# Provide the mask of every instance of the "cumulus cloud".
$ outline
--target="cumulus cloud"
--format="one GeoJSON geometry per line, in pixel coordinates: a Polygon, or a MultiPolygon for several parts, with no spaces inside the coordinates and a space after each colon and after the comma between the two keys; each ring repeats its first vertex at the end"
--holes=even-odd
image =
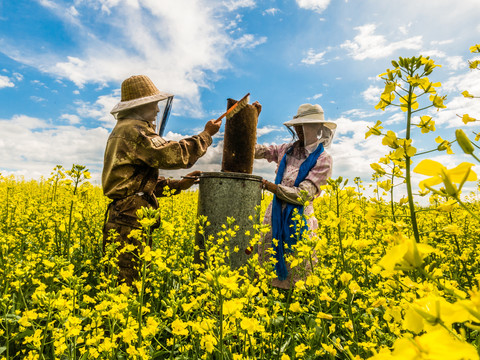
{"type": "Polygon", "coordinates": [[[382,92],[384,89],[381,88],[376,86],[370,85],[366,90],[362,92],[362,95],[365,100],[366,101],[371,104],[375,104],[379,102],[380,96],[382,92]]]}
{"type": "Polygon", "coordinates": [[[108,128],[113,128],[116,122],[115,118],[110,114],[111,109],[118,103],[119,99],[118,91],[112,94],[99,96],[95,102],[91,103],[83,101],[77,101],[75,102],[77,113],[80,117],[94,119],[99,121],[108,128]]]}
{"type": "Polygon", "coordinates": [[[365,140],[365,133],[368,129],[367,126],[373,126],[376,122],[361,120],[353,120],[348,117],[341,117],[334,121],[338,124],[334,140],[329,151],[334,158],[333,177],[341,176],[352,180],[356,177],[360,177],[364,181],[370,180],[373,171],[370,167],[370,163],[377,162],[380,157],[384,156],[384,150],[379,137],[370,137],[365,140]]]}
{"type": "Polygon", "coordinates": [[[306,64],[309,65],[313,65],[319,63],[319,62],[325,64],[325,62],[323,59],[323,58],[326,53],[325,51],[323,52],[316,53],[313,49],[309,49],[307,55],[304,59],[301,60],[301,62],[306,64]]]}
{"type": "Polygon", "coordinates": [[[330,0],[296,0],[297,3],[300,8],[303,8],[308,10],[312,10],[316,12],[321,13],[327,8],[330,2],[330,0]]]}
{"type": "Polygon", "coordinates": [[[391,56],[396,51],[402,49],[417,50],[421,48],[422,44],[422,36],[411,37],[400,41],[389,41],[382,35],[375,34],[376,26],[375,24],[367,24],[365,25],[354,28],[359,34],[355,36],[353,40],[348,40],[341,45],[341,48],[346,49],[353,58],[357,60],[374,59],[382,58],[391,56]]]}
{"type": "Polygon", "coordinates": [[[437,124],[449,128],[468,127],[477,126],[476,122],[465,125],[457,115],[463,116],[463,114],[467,114],[477,119],[480,119],[480,101],[477,99],[466,98],[460,93],[466,90],[472,94],[480,94],[480,71],[473,71],[460,75],[451,77],[443,83],[441,90],[444,92],[448,93],[447,101],[445,102],[446,108],[432,113],[437,124]]]}
{"type": "Polygon", "coordinates": [[[80,117],[76,115],[72,114],[64,114],[60,116],[60,119],[66,120],[68,123],[72,125],[79,124],[81,121],[80,117]]]}
{"type": "Polygon", "coordinates": [[[264,15],[266,14],[271,15],[273,16],[277,14],[280,10],[276,8],[268,8],[270,9],[266,9],[263,13],[264,15]]]}
{"type": "Polygon", "coordinates": [[[283,131],[283,128],[276,126],[268,125],[266,126],[257,128],[257,138],[258,138],[267,134],[278,131],[283,131]]]}
{"type": "Polygon", "coordinates": [[[440,64],[444,63],[450,70],[457,70],[462,69],[467,67],[467,63],[462,56],[456,56],[448,55],[443,51],[435,49],[431,50],[422,51],[422,56],[428,56],[436,61],[436,63],[440,64]]]}
{"type": "Polygon", "coordinates": [[[54,126],[46,120],[20,115],[7,119],[0,119],[0,132],[3,136],[0,140],[0,157],[2,161],[0,172],[4,175],[12,174],[29,178],[36,178],[47,175],[58,164],[68,168],[73,164],[85,165],[91,169],[93,173],[97,173],[96,178],[98,182],[100,169],[98,160],[103,158],[104,148],[108,134],[107,130],[103,128],[86,129],[69,125],[63,126],[54,126]],[[22,164],[22,170],[18,169],[18,163],[22,164]]]}
{"type": "Polygon", "coordinates": [[[377,116],[378,114],[374,112],[368,112],[364,110],[360,109],[350,109],[352,110],[348,110],[342,113],[342,115],[347,116],[350,118],[357,119],[362,119],[374,116],[377,116]]]}
{"type": "Polygon", "coordinates": [[[10,79],[10,78],[6,76],[0,75],[0,88],[10,87],[14,87],[15,85],[10,79]]]}
{"type": "Polygon", "coordinates": [[[241,48],[246,48],[251,49],[266,42],[267,38],[263,36],[263,37],[256,38],[254,35],[250,34],[244,34],[243,36],[239,38],[234,40],[234,47],[241,48]]]}
{"type": "Polygon", "coordinates": [[[223,5],[230,11],[234,11],[240,8],[252,8],[256,6],[256,4],[254,0],[230,0],[226,1],[222,1],[223,5]]]}
{"type": "MultiPolygon", "coordinates": [[[[45,73],[74,82],[80,89],[90,83],[105,84],[117,84],[132,74],[142,73],[148,75],[163,90],[173,93],[182,100],[182,106],[175,109],[189,116],[203,116],[200,94],[201,87],[209,87],[212,75],[230,66],[227,55],[232,49],[232,42],[238,48],[252,48],[266,42],[266,37],[257,37],[247,33],[234,39],[224,25],[225,19],[225,11],[255,6],[255,1],[251,0],[210,1],[204,0],[179,0],[171,3],[167,6],[161,2],[145,0],[125,1],[115,0],[103,0],[76,2],[73,9],[69,1],[58,1],[42,0],[40,4],[64,21],[66,28],[77,35],[78,42],[74,50],[66,54],[62,53],[34,52],[34,49],[18,49],[18,44],[5,42],[1,51],[21,63],[35,67],[45,73]],[[93,27],[90,21],[92,14],[98,14],[99,27],[93,27]],[[105,27],[110,28],[108,32],[102,31],[105,27]]],[[[0,84],[9,82],[0,80],[0,84]]]]}

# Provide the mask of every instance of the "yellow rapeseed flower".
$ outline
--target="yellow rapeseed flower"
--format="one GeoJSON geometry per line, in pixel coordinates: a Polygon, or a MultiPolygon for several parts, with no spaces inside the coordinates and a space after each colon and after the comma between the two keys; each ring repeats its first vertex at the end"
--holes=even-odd
{"type": "Polygon", "coordinates": [[[181,336],[185,336],[189,334],[187,327],[188,324],[183,321],[180,319],[176,319],[172,322],[171,327],[172,325],[172,332],[174,335],[181,336]]]}
{"type": "Polygon", "coordinates": [[[454,183],[460,184],[459,189],[460,189],[466,181],[474,181],[477,179],[477,175],[471,169],[475,164],[464,162],[454,168],[449,170],[439,162],[428,159],[424,159],[415,167],[413,171],[419,174],[426,175],[431,177],[420,182],[418,186],[422,189],[429,188],[430,190],[432,186],[442,183],[444,183],[447,194],[454,196],[458,195],[459,190],[457,188],[454,183]]]}

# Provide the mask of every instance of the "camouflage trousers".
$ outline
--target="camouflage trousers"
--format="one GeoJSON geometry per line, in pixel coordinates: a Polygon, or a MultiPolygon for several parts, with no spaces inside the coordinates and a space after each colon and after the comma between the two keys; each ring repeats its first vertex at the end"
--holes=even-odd
{"type": "MultiPolygon", "coordinates": [[[[125,283],[131,286],[134,281],[139,279],[139,262],[138,258],[143,250],[143,244],[134,237],[129,237],[132,230],[141,229],[138,219],[135,212],[142,207],[158,208],[158,202],[154,195],[133,195],[125,198],[113,200],[108,207],[105,216],[105,221],[103,229],[103,252],[105,255],[108,245],[113,242],[117,244],[117,257],[119,273],[118,278],[119,283],[125,283]],[[135,245],[135,251],[121,251],[128,245],[135,245]]],[[[160,219],[150,230],[158,228],[160,224],[160,219]]]]}

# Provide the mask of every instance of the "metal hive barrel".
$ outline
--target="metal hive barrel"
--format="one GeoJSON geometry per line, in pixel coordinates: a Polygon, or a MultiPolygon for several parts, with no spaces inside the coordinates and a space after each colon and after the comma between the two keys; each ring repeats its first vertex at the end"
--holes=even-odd
{"type": "Polygon", "coordinates": [[[196,244],[201,249],[195,253],[195,261],[202,264],[200,253],[204,251],[205,247],[204,239],[211,235],[217,238],[217,233],[223,230],[222,225],[227,223],[227,217],[232,217],[236,220],[234,224],[239,226],[236,236],[229,240],[230,254],[230,263],[232,270],[246,264],[248,256],[244,251],[249,245],[250,236],[245,236],[245,231],[249,230],[253,235],[253,222],[248,218],[255,215],[255,207],[261,204],[262,181],[262,177],[253,175],[240,173],[210,172],[203,172],[200,178],[198,197],[198,215],[206,216],[210,224],[205,230],[204,235],[196,233],[196,244]],[[238,247],[239,251],[234,253],[234,247],[238,247]]]}

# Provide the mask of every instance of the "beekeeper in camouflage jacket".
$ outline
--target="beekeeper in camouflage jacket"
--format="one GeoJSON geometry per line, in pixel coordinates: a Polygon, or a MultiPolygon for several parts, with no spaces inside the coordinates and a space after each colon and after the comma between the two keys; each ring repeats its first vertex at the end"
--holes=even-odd
{"type": "MultiPolygon", "coordinates": [[[[172,169],[189,168],[204,154],[212,142],[212,136],[217,133],[222,122],[211,120],[206,123],[204,131],[197,135],[177,141],[167,141],[161,137],[173,96],[159,91],[147,76],[140,75],[130,77],[121,84],[121,101],[110,111],[117,118],[117,123],[108,139],[105,152],[102,182],[104,194],[113,201],[108,206],[103,232],[103,250],[112,241],[117,242],[120,250],[128,244],[134,244],[138,250],[131,252],[121,252],[118,257],[119,281],[131,284],[138,277],[137,258],[141,245],[138,240],[128,236],[132,230],[141,228],[135,212],[142,207],[158,208],[157,196],[162,196],[166,186],[179,192],[192,186],[200,172],[196,170],[181,180],[167,179],[159,176],[159,169],[172,169]],[[156,125],[159,101],[168,102],[164,108],[167,116],[163,116],[156,125]]],[[[160,226],[158,221],[154,228],[160,226]]]]}

